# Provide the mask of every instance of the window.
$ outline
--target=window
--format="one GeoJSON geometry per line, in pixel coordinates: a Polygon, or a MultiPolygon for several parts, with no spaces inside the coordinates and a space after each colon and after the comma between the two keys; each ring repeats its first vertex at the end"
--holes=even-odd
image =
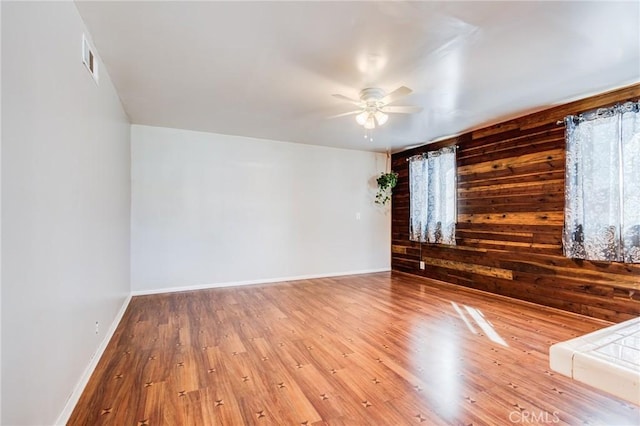
{"type": "Polygon", "coordinates": [[[617,261],[631,263],[640,263],[640,116],[638,101],[601,109],[576,116],[566,117],[566,136],[565,225],[563,237],[564,252],[567,257],[594,260],[617,261]]]}
{"type": "Polygon", "coordinates": [[[410,200],[410,240],[423,242],[455,245],[456,205],[456,147],[446,147],[439,150],[429,152],[409,158],[410,200]]]}

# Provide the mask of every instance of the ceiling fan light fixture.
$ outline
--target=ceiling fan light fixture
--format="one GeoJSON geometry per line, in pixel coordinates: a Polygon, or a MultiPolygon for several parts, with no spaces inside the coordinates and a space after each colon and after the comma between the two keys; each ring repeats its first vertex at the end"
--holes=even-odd
{"type": "Polygon", "coordinates": [[[387,122],[388,118],[388,115],[383,112],[378,110],[378,111],[375,112],[374,116],[378,126],[382,126],[383,125],[387,122]]]}
{"type": "Polygon", "coordinates": [[[355,117],[356,120],[358,124],[364,126],[367,121],[369,114],[365,111],[363,111],[355,117]]]}
{"type": "Polygon", "coordinates": [[[375,122],[373,114],[369,114],[366,121],[364,125],[364,128],[370,130],[375,128],[375,122]]]}

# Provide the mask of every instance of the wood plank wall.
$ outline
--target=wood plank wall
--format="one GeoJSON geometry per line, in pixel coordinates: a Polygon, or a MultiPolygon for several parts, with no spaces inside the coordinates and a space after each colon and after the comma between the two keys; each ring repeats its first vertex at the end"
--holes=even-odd
{"type": "Polygon", "coordinates": [[[640,315],[640,265],[584,261],[565,258],[562,253],[561,239],[563,226],[565,158],[564,126],[555,123],[566,116],[640,97],[640,83],[628,87],[548,109],[463,134],[457,137],[394,154],[392,158],[392,169],[400,174],[392,200],[392,269],[533,302],[615,322],[619,322],[640,315]],[[458,144],[458,220],[455,246],[421,244],[409,241],[409,190],[407,157],[451,144],[458,144]],[[425,262],[425,270],[419,270],[420,259],[425,262]]]}

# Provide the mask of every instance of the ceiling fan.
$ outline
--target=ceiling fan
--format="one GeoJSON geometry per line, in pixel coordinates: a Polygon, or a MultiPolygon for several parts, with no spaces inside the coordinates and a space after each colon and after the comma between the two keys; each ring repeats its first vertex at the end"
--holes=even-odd
{"type": "Polygon", "coordinates": [[[356,121],[367,130],[373,129],[377,126],[381,126],[387,122],[389,113],[393,113],[410,114],[422,111],[422,107],[414,106],[392,106],[390,104],[411,93],[412,89],[402,86],[387,94],[384,90],[377,88],[365,88],[360,91],[360,100],[356,100],[340,94],[331,95],[336,98],[350,103],[356,105],[359,109],[345,113],[335,115],[329,118],[334,118],[356,114],[356,121]]]}

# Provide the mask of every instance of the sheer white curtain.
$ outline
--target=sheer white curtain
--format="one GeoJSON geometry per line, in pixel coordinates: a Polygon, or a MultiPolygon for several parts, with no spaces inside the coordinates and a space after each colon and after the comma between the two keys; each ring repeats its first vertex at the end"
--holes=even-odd
{"type": "Polygon", "coordinates": [[[638,102],[628,102],[621,105],[566,118],[566,157],[565,224],[563,243],[565,255],[573,258],[640,263],[640,115],[638,102]]]}
{"type": "Polygon", "coordinates": [[[456,162],[455,147],[446,147],[439,150],[411,157],[409,161],[410,195],[410,240],[423,242],[455,245],[456,203],[456,162]]]}

